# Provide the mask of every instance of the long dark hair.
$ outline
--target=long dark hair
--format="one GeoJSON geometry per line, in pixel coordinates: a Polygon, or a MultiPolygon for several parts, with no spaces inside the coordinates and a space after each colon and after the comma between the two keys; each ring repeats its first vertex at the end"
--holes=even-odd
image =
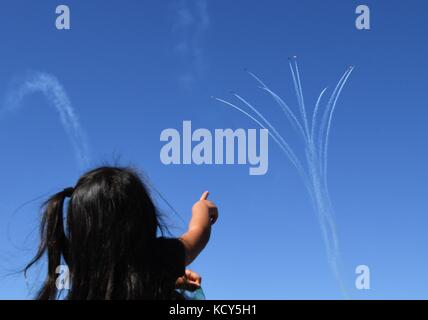
{"type": "Polygon", "coordinates": [[[160,220],[159,215],[146,187],[135,170],[129,168],[111,167],[101,167],[88,172],[81,177],[74,188],[68,188],[52,196],[43,206],[43,214],[40,231],[41,241],[37,254],[25,268],[25,272],[47,254],[48,269],[46,278],[37,295],[38,300],[57,299],[61,293],[56,284],[57,277],[56,268],[64,262],[68,266],[71,279],[66,299],[169,299],[174,297],[174,290],[170,281],[166,281],[163,275],[158,273],[150,263],[158,230],[165,230],[160,220]],[[64,205],[69,196],[66,217],[63,217],[64,205]]]}

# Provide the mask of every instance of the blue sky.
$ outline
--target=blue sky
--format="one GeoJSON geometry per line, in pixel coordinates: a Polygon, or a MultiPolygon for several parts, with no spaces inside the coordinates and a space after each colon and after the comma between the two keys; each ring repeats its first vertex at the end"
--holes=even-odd
{"type": "MultiPolygon", "coordinates": [[[[247,165],[201,166],[191,165],[165,166],[159,161],[160,132],[167,128],[181,128],[183,120],[191,120],[194,128],[257,128],[254,123],[209,97],[215,96],[232,100],[230,91],[235,90],[257,105],[281,131],[290,143],[298,149],[299,142],[274,104],[245,72],[245,67],[255,72],[295,108],[297,104],[287,63],[288,56],[298,55],[306,102],[314,104],[319,93],[325,86],[333,86],[349,65],[355,65],[355,69],[339,100],[331,134],[329,157],[329,185],[342,256],[342,275],[351,299],[369,299],[428,298],[427,204],[426,199],[428,174],[426,86],[428,73],[426,35],[428,24],[425,13],[428,5],[421,1],[364,1],[371,8],[371,31],[360,31],[355,28],[355,9],[360,1],[140,1],[64,1],[71,8],[71,30],[60,31],[55,28],[55,7],[61,3],[48,0],[41,2],[16,0],[0,2],[0,38],[0,97],[2,102],[30,71],[53,74],[65,89],[87,138],[91,167],[118,159],[120,164],[139,166],[186,221],[190,216],[190,207],[207,188],[220,210],[220,218],[213,230],[211,242],[191,268],[203,275],[203,285],[207,298],[294,299],[343,298],[328,263],[320,229],[307,193],[296,171],[271,140],[269,146],[269,172],[263,176],[249,176],[247,165]],[[355,290],[355,266],[367,264],[371,272],[371,290],[355,290]]],[[[48,195],[73,184],[84,170],[76,161],[73,148],[56,111],[40,93],[25,97],[21,109],[0,115],[0,299],[30,298],[22,274],[16,273],[30,258],[37,246],[38,207],[48,195]]],[[[168,214],[172,232],[178,236],[186,225],[160,202],[168,214]]]]}

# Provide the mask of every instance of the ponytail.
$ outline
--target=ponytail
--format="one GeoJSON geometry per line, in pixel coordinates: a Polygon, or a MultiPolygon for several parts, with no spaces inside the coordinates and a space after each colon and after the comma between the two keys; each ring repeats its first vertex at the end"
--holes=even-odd
{"type": "Polygon", "coordinates": [[[67,245],[67,239],[64,232],[63,215],[63,209],[65,200],[67,197],[71,197],[74,190],[73,188],[67,188],[48,199],[43,206],[43,214],[40,231],[41,242],[36,255],[24,269],[24,275],[26,276],[28,269],[40,260],[47,251],[48,265],[48,273],[44,283],[37,295],[37,299],[42,300],[57,299],[56,274],[56,269],[61,263],[61,257],[63,257],[66,262],[68,262],[67,245]]]}

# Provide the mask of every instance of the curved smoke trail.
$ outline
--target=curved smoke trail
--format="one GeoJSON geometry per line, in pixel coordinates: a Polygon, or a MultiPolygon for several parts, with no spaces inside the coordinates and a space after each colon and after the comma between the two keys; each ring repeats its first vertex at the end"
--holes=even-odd
{"type": "Polygon", "coordinates": [[[59,115],[62,124],[69,138],[73,148],[78,165],[82,168],[86,168],[89,163],[89,149],[85,133],[81,127],[77,116],[69,98],[64,88],[55,76],[42,72],[30,72],[22,83],[8,93],[5,103],[2,111],[11,111],[20,108],[24,99],[29,95],[36,93],[42,93],[51,105],[55,108],[59,115]]]}
{"type": "Polygon", "coordinates": [[[296,57],[289,60],[289,65],[297,98],[299,111],[296,115],[284,100],[274,92],[254,73],[247,71],[260,85],[261,89],[269,94],[280,107],[297,133],[303,136],[306,170],[302,166],[300,161],[290,146],[279,132],[265,117],[261,112],[246,100],[236,93],[231,93],[255,115],[250,114],[234,104],[219,98],[215,99],[239,111],[263,128],[268,128],[274,133],[270,135],[297,169],[307,189],[319,222],[329,264],[342,292],[346,295],[346,290],[342,280],[339,267],[340,263],[339,244],[333,213],[333,208],[330,198],[327,182],[327,162],[328,144],[333,116],[339,97],[354,67],[347,69],[338,82],[327,103],[323,113],[319,116],[321,103],[327,88],[321,91],[313,109],[312,117],[308,117],[308,111],[305,105],[300,75],[296,57]],[[300,113],[300,119],[296,116],[300,113]]]}

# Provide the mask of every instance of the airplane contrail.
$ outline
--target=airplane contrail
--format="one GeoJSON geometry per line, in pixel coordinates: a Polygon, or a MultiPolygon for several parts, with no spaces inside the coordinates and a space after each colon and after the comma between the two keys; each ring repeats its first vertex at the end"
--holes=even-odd
{"type": "Polygon", "coordinates": [[[81,127],[77,116],[70,100],[64,88],[55,76],[44,72],[29,72],[24,80],[9,92],[6,98],[5,103],[2,109],[2,113],[18,109],[23,106],[23,100],[29,95],[37,93],[41,93],[56,110],[59,114],[60,120],[69,138],[73,148],[78,166],[85,169],[89,164],[90,159],[87,139],[85,133],[81,127]]]}
{"type": "Polygon", "coordinates": [[[340,259],[339,244],[336,227],[333,215],[333,208],[329,193],[327,181],[327,173],[328,145],[334,111],[339,97],[354,67],[348,68],[341,77],[327,102],[323,113],[319,116],[321,102],[327,88],[323,89],[319,95],[312,113],[312,117],[308,117],[308,112],[304,100],[300,74],[296,57],[289,58],[289,65],[298,102],[300,119],[282,98],[274,92],[254,73],[247,71],[259,84],[261,89],[269,94],[280,107],[291,124],[298,134],[303,137],[306,168],[303,167],[300,160],[286,141],[279,132],[266,118],[259,110],[238,94],[231,93],[255,115],[252,115],[229,101],[217,98],[215,99],[239,111],[262,127],[270,129],[273,133],[268,132],[296,168],[302,179],[312,201],[313,206],[318,218],[326,250],[328,262],[343,294],[347,296],[346,291],[340,272],[340,259]],[[311,124],[308,119],[312,119],[311,124]]]}

